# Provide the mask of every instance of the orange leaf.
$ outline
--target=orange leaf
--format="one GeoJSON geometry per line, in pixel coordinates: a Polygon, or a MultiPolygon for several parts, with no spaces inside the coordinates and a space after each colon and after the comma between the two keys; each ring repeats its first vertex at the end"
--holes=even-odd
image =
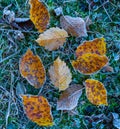
{"type": "Polygon", "coordinates": [[[72,85],[65,90],[61,95],[57,103],[57,110],[70,110],[74,109],[77,105],[79,99],[82,94],[82,90],[83,86],[76,84],[74,84],[72,85]]]}
{"type": "Polygon", "coordinates": [[[41,32],[45,31],[49,22],[50,16],[48,11],[46,7],[41,1],[37,0],[30,0],[29,5],[30,3],[31,8],[30,9],[30,18],[32,22],[33,22],[35,26],[39,31],[40,32],[41,32]]]}
{"type": "Polygon", "coordinates": [[[87,97],[90,102],[95,105],[108,105],[107,100],[107,95],[106,90],[103,84],[100,82],[96,80],[92,79],[88,79],[85,81],[86,93],[87,97]]]}
{"type": "Polygon", "coordinates": [[[47,100],[47,99],[42,96],[34,96],[22,95],[23,103],[26,114],[29,119],[41,126],[52,126],[53,124],[53,120],[51,112],[51,108],[47,100]]]}
{"type": "Polygon", "coordinates": [[[93,53],[95,54],[89,53],[85,53],[87,54],[83,54],[83,55],[78,57],[77,60],[72,62],[73,67],[79,71],[80,72],[84,74],[89,75],[96,72],[106,65],[107,65],[108,61],[108,58],[105,56],[101,56],[97,54],[93,53]]]}
{"type": "Polygon", "coordinates": [[[46,50],[47,49],[50,51],[58,49],[59,47],[63,45],[66,40],[66,36],[67,38],[68,36],[67,32],[63,29],[61,29],[57,27],[56,28],[55,27],[51,28],[46,31],[42,34],[40,34],[39,38],[36,40],[40,46],[44,46],[46,50]]]}
{"type": "Polygon", "coordinates": [[[31,50],[29,48],[27,51],[20,60],[20,64],[19,66],[21,75],[28,80],[28,82],[32,85],[36,87],[34,88],[39,88],[44,84],[46,77],[46,75],[45,70],[40,58],[38,57],[40,56],[34,56],[31,50]]]}
{"type": "Polygon", "coordinates": [[[78,17],[65,16],[61,16],[60,19],[60,23],[62,27],[63,28],[70,34],[73,36],[79,37],[86,36],[87,36],[87,34],[85,22],[82,18],[78,17]]]}
{"type": "Polygon", "coordinates": [[[72,76],[70,71],[68,67],[67,67],[65,62],[60,60],[59,56],[54,62],[53,66],[51,66],[49,70],[50,78],[51,79],[53,84],[57,87],[58,87],[60,91],[63,90],[64,90],[69,87],[69,85],[71,81],[72,76]]]}
{"type": "Polygon", "coordinates": [[[106,53],[106,42],[104,40],[106,39],[102,38],[97,38],[91,41],[86,41],[82,43],[84,44],[79,45],[76,51],[76,55],[77,57],[83,55],[85,53],[95,53],[99,55],[105,55],[106,53]]]}

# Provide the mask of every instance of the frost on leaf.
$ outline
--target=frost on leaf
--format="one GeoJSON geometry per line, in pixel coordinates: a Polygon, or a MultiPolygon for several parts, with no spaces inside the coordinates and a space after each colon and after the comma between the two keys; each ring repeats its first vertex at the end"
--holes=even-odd
{"type": "Polygon", "coordinates": [[[95,105],[108,105],[107,100],[107,93],[105,88],[103,84],[100,82],[96,80],[91,79],[87,79],[85,82],[86,92],[87,97],[90,102],[95,105]]]}
{"type": "Polygon", "coordinates": [[[47,100],[47,99],[42,96],[36,96],[22,95],[23,103],[25,112],[28,118],[32,121],[36,123],[41,126],[52,126],[53,124],[53,120],[51,112],[51,108],[47,100]]]}
{"type": "Polygon", "coordinates": [[[49,22],[50,16],[48,11],[46,7],[41,1],[37,0],[30,0],[30,2],[29,2],[31,7],[30,8],[30,18],[32,22],[33,22],[35,26],[39,31],[40,32],[41,32],[45,31],[49,22]]]}
{"type": "Polygon", "coordinates": [[[77,105],[79,99],[82,94],[82,90],[83,86],[76,84],[74,84],[72,85],[63,92],[60,97],[57,103],[57,110],[70,110],[74,109],[77,105]]]}
{"type": "Polygon", "coordinates": [[[83,55],[85,53],[95,53],[99,55],[105,55],[106,53],[106,42],[104,40],[106,39],[102,38],[97,38],[91,41],[86,41],[82,43],[84,44],[79,45],[76,51],[76,55],[77,57],[83,55]]]}
{"type": "Polygon", "coordinates": [[[84,74],[89,75],[96,72],[102,68],[106,65],[107,65],[108,61],[108,58],[105,56],[101,56],[97,54],[93,53],[95,54],[89,53],[85,53],[87,54],[83,54],[83,55],[78,57],[77,60],[72,62],[73,67],[80,72],[84,74]]]}
{"type": "Polygon", "coordinates": [[[68,67],[67,67],[65,62],[60,60],[59,56],[55,61],[54,60],[53,66],[50,67],[49,72],[50,78],[52,82],[55,86],[59,88],[60,91],[64,90],[69,87],[69,85],[71,81],[72,76],[70,71],[68,67]]]}
{"type": "Polygon", "coordinates": [[[20,60],[20,62],[19,66],[21,75],[28,80],[28,82],[36,88],[40,88],[44,83],[45,82],[46,74],[44,67],[40,58],[38,57],[40,56],[35,56],[29,48],[27,51],[20,60]]]}
{"type": "Polygon", "coordinates": [[[67,32],[63,29],[61,29],[57,27],[56,28],[52,27],[54,28],[51,28],[46,31],[42,34],[40,34],[39,38],[36,40],[37,42],[40,46],[44,46],[46,50],[47,49],[50,51],[58,49],[59,47],[63,45],[66,40],[66,36],[67,38],[68,36],[67,32]]]}
{"type": "Polygon", "coordinates": [[[60,23],[62,27],[63,28],[70,34],[73,36],[79,37],[86,36],[87,36],[87,34],[85,22],[82,18],[78,17],[65,16],[61,16],[60,19],[60,23]]]}

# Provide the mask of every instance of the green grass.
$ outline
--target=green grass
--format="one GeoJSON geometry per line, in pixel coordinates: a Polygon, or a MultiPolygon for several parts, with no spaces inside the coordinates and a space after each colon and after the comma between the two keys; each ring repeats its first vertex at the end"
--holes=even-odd
{"type": "MultiPolygon", "coordinates": [[[[90,27],[90,29],[88,32],[88,37],[82,38],[77,39],[73,37],[69,37],[63,47],[55,51],[49,52],[35,42],[38,36],[37,30],[35,29],[31,30],[35,33],[30,32],[24,33],[25,38],[19,42],[15,37],[15,33],[8,24],[5,28],[5,24],[0,24],[0,99],[0,129],[55,129],[110,129],[109,124],[103,123],[102,122],[96,125],[87,122],[83,117],[88,115],[90,116],[94,114],[97,115],[102,113],[107,116],[111,112],[115,112],[120,114],[120,51],[120,3],[116,0],[112,0],[106,4],[99,1],[91,5],[91,9],[89,11],[89,5],[87,1],[77,0],[73,2],[72,0],[65,2],[65,0],[57,1],[59,0],[45,0],[46,3],[50,11],[51,15],[50,27],[54,27],[56,26],[60,27],[59,18],[53,13],[53,9],[62,6],[64,15],[68,15],[76,17],[79,16],[83,18],[89,15],[93,23],[90,27]],[[70,116],[69,113],[58,111],[56,109],[56,102],[60,95],[58,91],[50,82],[48,71],[47,74],[47,80],[43,88],[42,93],[48,100],[52,107],[52,112],[54,120],[54,126],[50,127],[41,127],[30,121],[26,116],[23,110],[22,101],[16,94],[18,84],[19,85],[26,88],[26,94],[32,94],[37,95],[40,91],[31,86],[25,79],[21,77],[19,70],[19,60],[29,47],[32,51],[40,56],[47,72],[52,62],[59,56],[65,61],[71,70],[73,81],[75,83],[82,84],[86,79],[91,77],[100,81],[103,82],[107,90],[108,95],[108,99],[109,107],[97,107],[93,105],[87,100],[86,95],[84,90],[77,107],[78,113],[77,115],[70,116]],[[107,45],[107,55],[109,59],[109,64],[113,67],[114,71],[113,73],[103,73],[101,70],[100,72],[90,76],[86,76],[74,71],[69,61],[75,59],[74,52],[79,44],[86,40],[90,40],[102,36],[106,39],[107,45]],[[8,41],[10,36],[14,42],[8,41]],[[4,28],[9,30],[3,30],[4,28]]],[[[2,17],[2,12],[5,7],[12,3],[14,3],[10,9],[14,11],[17,17],[29,17],[29,6],[26,0],[0,0],[0,17],[2,17]]],[[[116,127],[111,126],[112,129],[116,127]]]]}

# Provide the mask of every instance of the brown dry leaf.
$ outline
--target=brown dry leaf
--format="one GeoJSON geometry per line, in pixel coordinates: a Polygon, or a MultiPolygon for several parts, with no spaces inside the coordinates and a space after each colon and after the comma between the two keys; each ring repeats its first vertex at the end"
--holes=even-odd
{"type": "Polygon", "coordinates": [[[87,54],[83,54],[83,55],[78,57],[77,60],[72,62],[73,67],[80,72],[84,74],[89,75],[96,72],[102,68],[106,65],[107,65],[108,61],[108,58],[105,56],[101,56],[97,54],[93,53],[95,54],[89,53],[85,53],[87,54]]]}
{"type": "Polygon", "coordinates": [[[60,23],[62,27],[63,28],[70,34],[73,36],[79,37],[86,36],[87,36],[87,34],[85,22],[82,18],[78,17],[65,16],[61,16],[60,19],[60,23]]]}
{"type": "Polygon", "coordinates": [[[107,100],[107,93],[105,88],[103,84],[97,80],[92,79],[88,79],[85,81],[86,93],[87,97],[90,102],[95,105],[108,105],[107,100]]]}
{"type": "Polygon", "coordinates": [[[56,28],[52,27],[54,28],[51,28],[46,31],[42,34],[40,34],[39,38],[36,40],[37,42],[40,46],[44,46],[46,50],[47,49],[50,51],[58,49],[59,47],[63,45],[66,40],[66,36],[67,38],[68,36],[67,32],[63,29],[61,29],[57,27],[56,28]]]}
{"type": "Polygon", "coordinates": [[[43,65],[41,60],[38,55],[35,56],[29,48],[27,51],[20,60],[20,62],[19,66],[21,75],[28,80],[28,82],[36,88],[40,88],[44,83],[46,78],[46,73],[43,65]]]}
{"type": "Polygon", "coordinates": [[[37,0],[30,0],[30,2],[29,2],[31,7],[30,10],[30,18],[32,22],[33,22],[35,26],[39,31],[40,32],[41,32],[45,31],[49,22],[50,18],[49,12],[48,11],[45,5],[41,1],[37,0]]]}
{"type": "Polygon", "coordinates": [[[53,67],[52,65],[49,70],[50,78],[52,82],[55,86],[59,88],[60,91],[64,90],[69,87],[69,85],[71,81],[72,76],[70,71],[68,67],[64,61],[61,61],[59,57],[54,61],[53,67]]]}
{"type": "Polygon", "coordinates": [[[112,67],[108,65],[104,67],[103,67],[102,71],[105,72],[114,72],[113,67],[112,67]]]}
{"type": "Polygon", "coordinates": [[[57,110],[70,110],[74,109],[77,105],[79,99],[82,94],[82,90],[83,86],[76,84],[74,84],[72,85],[63,92],[60,97],[57,103],[57,110]]]}
{"type": "Polygon", "coordinates": [[[84,44],[79,45],[77,48],[76,52],[76,56],[78,57],[84,54],[85,53],[95,53],[99,55],[105,55],[106,53],[106,43],[104,38],[97,38],[91,41],[86,41],[82,43],[84,44]]]}
{"type": "Polygon", "coordinates": [[[36,123],[41,126],[52,126],[53,124],[53,120],[51,112],[51,108],[47,100],[47,99],[42,96],[35,96],[31,95],[33,96],[29,95],[22,95],[23,103],[25,112],[28,118],[32,121],[36,123]]]}

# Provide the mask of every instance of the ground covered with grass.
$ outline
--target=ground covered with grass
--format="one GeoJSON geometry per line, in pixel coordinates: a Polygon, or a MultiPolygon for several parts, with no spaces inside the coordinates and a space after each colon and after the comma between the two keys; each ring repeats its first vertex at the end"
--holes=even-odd
{"type": "MultiPolygon", "coordinates": [[[[89,16],[92,22],[88,30],[88,36],[81,38],[69,37],[64,45],[59,49],[55,51],[50,52],[39,46],[35,41],[38,37],[39,34],[35,28],[29,31],[23,31],[24,38],[19,40],[16,35],[20,32],[17,29],[13,28],[8,24],[0,21],[0,129],[48,129],[46,128],[53,129],[117,129],[113,125],[112,117],[112,113],[116,113],[120,115],[120,12],[120,2],[117,0],[88,0],[84,1],[80,0],[44,0],[49,10],[51,15],[51,19],[49,27],[53,27],[57,26],[60,27],[59,16],[55,16],[54,9],[61,6],[63,10],[64,15],[68,15],[76,17],[80,17],[84,18],[87,16],[89,16]],[[82,84],[88,78],[92,78],[101,81],[105,86],[107,90],[108,102],[108,106],[100,106],[98,107],[91,104],[86,97],[85,91],[84,90],[82,96],[79,100],[77,108],[76,107],[77,112],[72,111],[72,113],[64,111],[56,111],[56,102],[60,95],[57,88],[56,90],[49,79],[48,71],[49,67],[58,56],[67,63],[71,71],[73,83],[82,84]],[[23,110],[22,100],[19,96],[20,93],[24,93],[29,94],[36,95],[39,93],[39,89],[36,89],[29,84],[20,74],[19,69],[19,60],[29,47],[33,52],[41,57],[47,73],[47,77],[46,82],[41,92],[48,100],[52,108],[52,112],[54,120],[54,125],[51,127],[41,127],[30,121],[26,116],[23,110]],[[109,59],[109,63],[112,68],[113,66],[113,72],[105,72],[101,70],[100,72],[89,76],[82,75],[74,70],[70,62],[70,61],[75,59],[74,52],[79,44],[80,44],[85,40],[90,40],[101,37],[105,37],[107,44],[107,55],[109,59]],[[90,117],[93,115],[96,116],[97,120],[90,117]],[[101,121],[101,117],[105,117],[101,121]]],[[[28,0],[0,0],[0,19],[3,15],[3,9],[12,3],[10,10],[14,11],[16,16],[20,18],[25,17],[29,17],[29,7],[28,0]]]]}

